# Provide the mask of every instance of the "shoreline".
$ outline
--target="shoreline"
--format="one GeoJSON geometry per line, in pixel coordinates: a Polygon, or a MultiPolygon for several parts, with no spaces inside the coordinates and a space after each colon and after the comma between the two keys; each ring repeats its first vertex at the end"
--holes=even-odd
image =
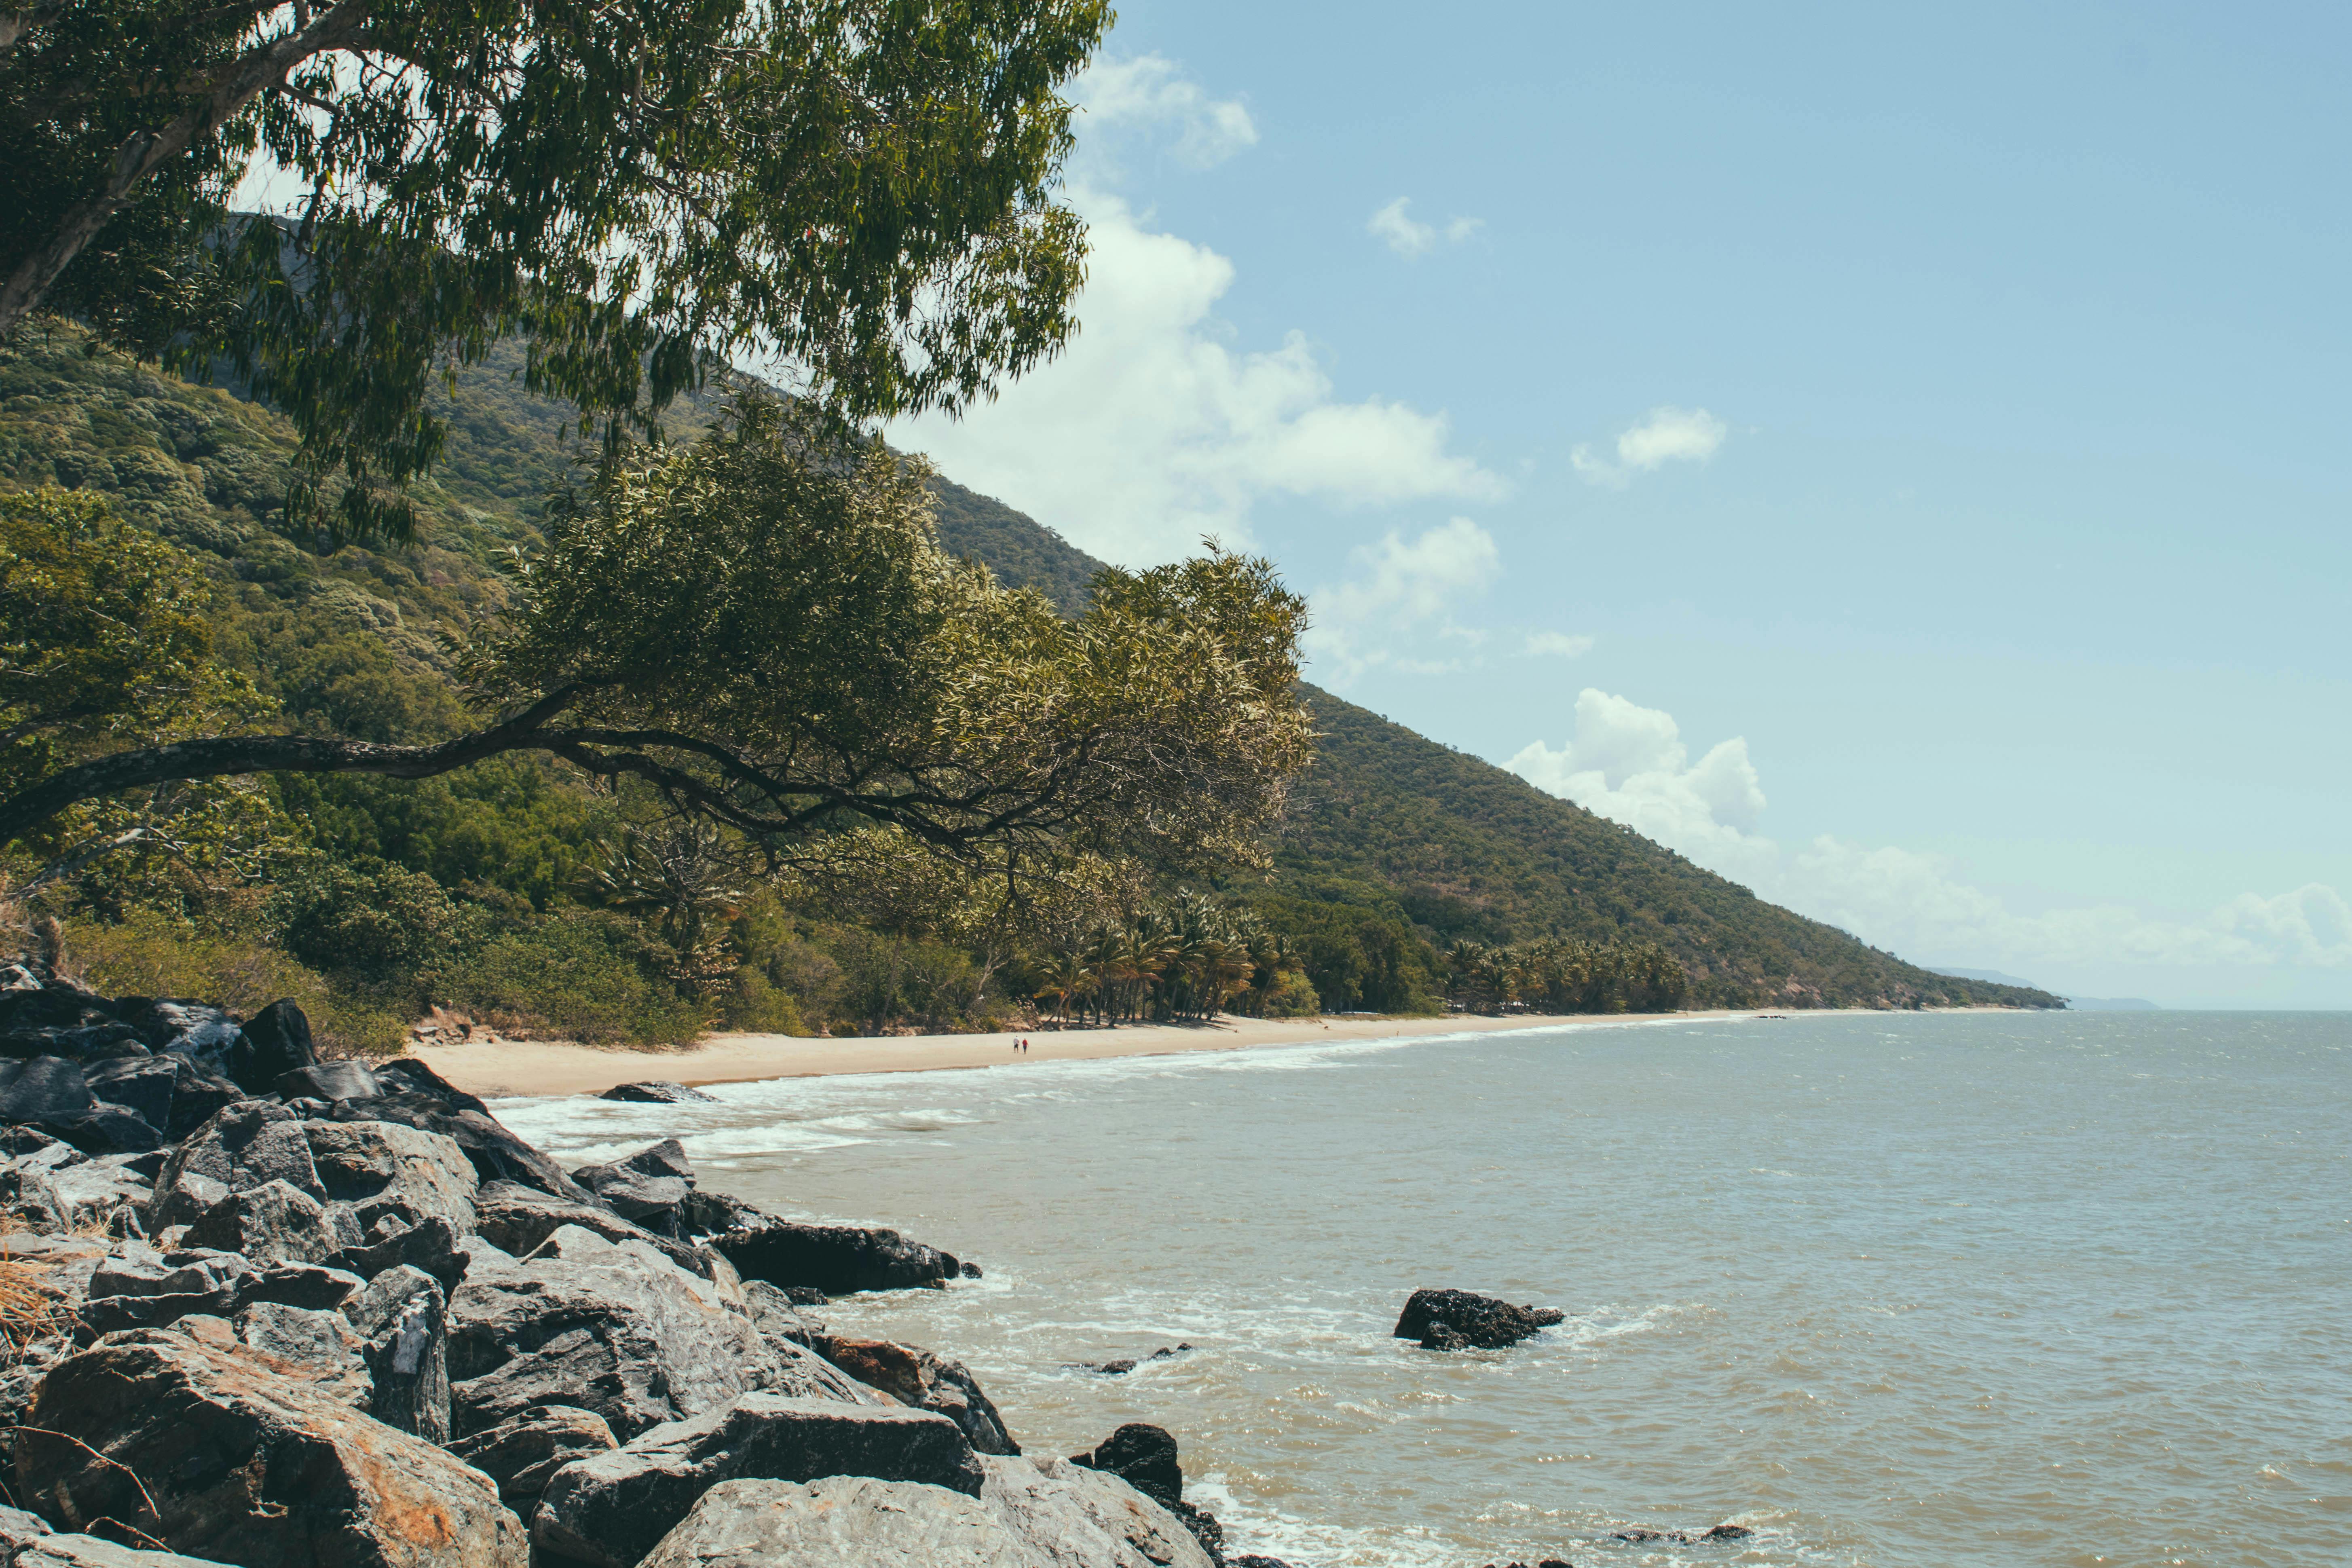
{"type": "Polygon", "coordinates": [[[698,1087],[787,1078],[980,1068],[1013,1063],[1100,1059],[1339,1041],[1703,1021],[1759,1016],[1758,1009],[1726,1009],[1671,1013],[1357,1017],[1333,1016],[1283,1020],[1224,1017],[1211,1023],[1140,1025],[1042,1032],[857,1037],[814,1037],[721,1032],[683,1049],[654,1051],[507,1038],[482,1044],[411,1045],[407,1052],[459,1089],[488,1099],[597,1094],[622,1082],[661,1080],[698,1087]],[[1025,1037],[1032,1044],[1028,1054],[1014,1055],[1012,1044],[1025,1037]]]}

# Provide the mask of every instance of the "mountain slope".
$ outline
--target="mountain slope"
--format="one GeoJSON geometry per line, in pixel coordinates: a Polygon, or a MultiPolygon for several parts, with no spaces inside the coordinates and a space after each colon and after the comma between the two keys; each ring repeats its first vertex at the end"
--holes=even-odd
{"type": "MultiPolygon", "coordinates": [[[[499,557],[531,539],[545,489],[567,474],[580,448],[562,411],[523,395],[501,361],[468,373],[444,405],[453,429],[446,460],[419,494],[426,536],[401,550],[321,552],[282,533],[275,517],[295,438],[282,418],[218,390],[193,387],[100,353],[62,330],[0,349],[0,489],[55,482],[111,492],[127,513],[205,559],[256,644],[244,657],[299,716],[357,732],[351,715],[363,711],[386,738],[438,710],[454,719],[444,679],[449,644],[505,603],[499,557]],[[394,667],[409,684],[404,690],[352,678],[350,665],[363,653],[394,667]],[[362,710],[352,692],[394,689],[362,710]],[[316,671],[314,693],[285,672],[316,671]]],[[[2047,993],[1929,973],[1769,903],[1622,827],[1313,687],[1303,689],[1324,739],[1275,845],[1275,882],[1231,889],[1292,911],[1365,910],[1440,945],[1461,937],[1507,942],[1543,935],[1658,941],[1687,965],[1696,1004],[1806,1005],[2058,1005],[2047,993]]],[[[1013,508],[943,479],[936,485],[942,544],[1074,610],[1100,563],[1013,508]]],[[[679,437],[709,423],[717,401],[705,397],[668,421],[679,437]]]]}

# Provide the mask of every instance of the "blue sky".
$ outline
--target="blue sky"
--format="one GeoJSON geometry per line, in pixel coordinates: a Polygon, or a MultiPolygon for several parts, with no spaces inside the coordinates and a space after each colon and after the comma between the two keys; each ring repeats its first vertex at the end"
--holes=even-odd
{"type": "Polygon", "coordinates": [[[1130,4],[1088,81],[1071,192],[1097,235],[1079,346],[973,417],[898,431],[956,476],[1123,563],[1169,559],[1207,531],[1269,552],[1315,604],[1314,676],[1345,696],[1634,826],[1768,895],[1921,962],[1996,968],[2082,994],[2146,994],[2170,1005],[2352,1006],[2352,778],[2347,306],[2347,15],[2323,8],[2024,7],[1451,6],[1275,7],[1130,4]]]}

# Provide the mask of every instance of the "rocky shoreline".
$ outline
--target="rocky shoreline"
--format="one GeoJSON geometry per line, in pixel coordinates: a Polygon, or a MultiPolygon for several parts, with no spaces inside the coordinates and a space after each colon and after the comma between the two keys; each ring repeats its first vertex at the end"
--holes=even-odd
{"type": "MultiPolygon", "coordinates": [[[[284,1002],[244,1021],[200,1003],[96,996],[22,963],[0,973],[0,1426],[9,1507],[0,1508],[0,1568],[172,1568],[207,1562],[255,1568],[744,1568],[761,1563],[1004,1568],[1290,1568],[1228,1546],[1219,1521],[1186,1500],[1175,1438],[1137,1424],[1068,1458],[1026,1455],[968,1367],[926,1348],[831,1333],[818,1312],[828,1298],[863,1290],[943,1288],[978,1268],[887,1228],[802,1224],[707,1190],[674,1140],[611,1163],[566,1171],[420,1061],[318,1061],[301,1013],[284,1002]]],[[[1512,1342],[1560,1315],[1425,1290],[1397,1328],[1433,1350],[1512,1342]]],[[[637,1100],[694,1097],[670,1084],[609,1090],[637,1100]]]]}

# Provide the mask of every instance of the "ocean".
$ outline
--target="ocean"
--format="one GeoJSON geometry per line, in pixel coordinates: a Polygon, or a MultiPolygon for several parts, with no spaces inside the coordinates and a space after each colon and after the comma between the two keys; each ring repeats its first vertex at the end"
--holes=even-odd
{"type": "Polygon", "coordinates": [[[2319,1568],[2352,1555],[2352,1015],[2147,1014],[1838,1014],[1615,1026],[1363,1043],[724,1086],[716,1104],[673,1108],[571,1100],[499,1101],[501,1118],[572,1165],[680,1136],[707,1186],[795,1215],[888,1224],[982,1265],[986,1277],[945,1289],[843,1298],[823,1311],[834,1330],[925,1344],[968,1363],[1032,1452],[1072,1453],[1139,1419],[1176,1435],[1192,1499],[1222,1518],[1232,1552],[1273,1553],[1302,1568],[1458,1568],[1552,1557],[1590,1564],[2319,1568]],[[1566,1323],[1505,1352],[1425,1352],[1389,1331],[1419,1286],[1450,1286],[1565,1310],[1566,1323]],[[1643,1531],[1697,1534],[1723,1521],[1757,1532],[1735,1545],[1618,1539],[1643,1531]],[[1192,1347],[1111,1377],[1073,1364],[1192,1347]]]}

